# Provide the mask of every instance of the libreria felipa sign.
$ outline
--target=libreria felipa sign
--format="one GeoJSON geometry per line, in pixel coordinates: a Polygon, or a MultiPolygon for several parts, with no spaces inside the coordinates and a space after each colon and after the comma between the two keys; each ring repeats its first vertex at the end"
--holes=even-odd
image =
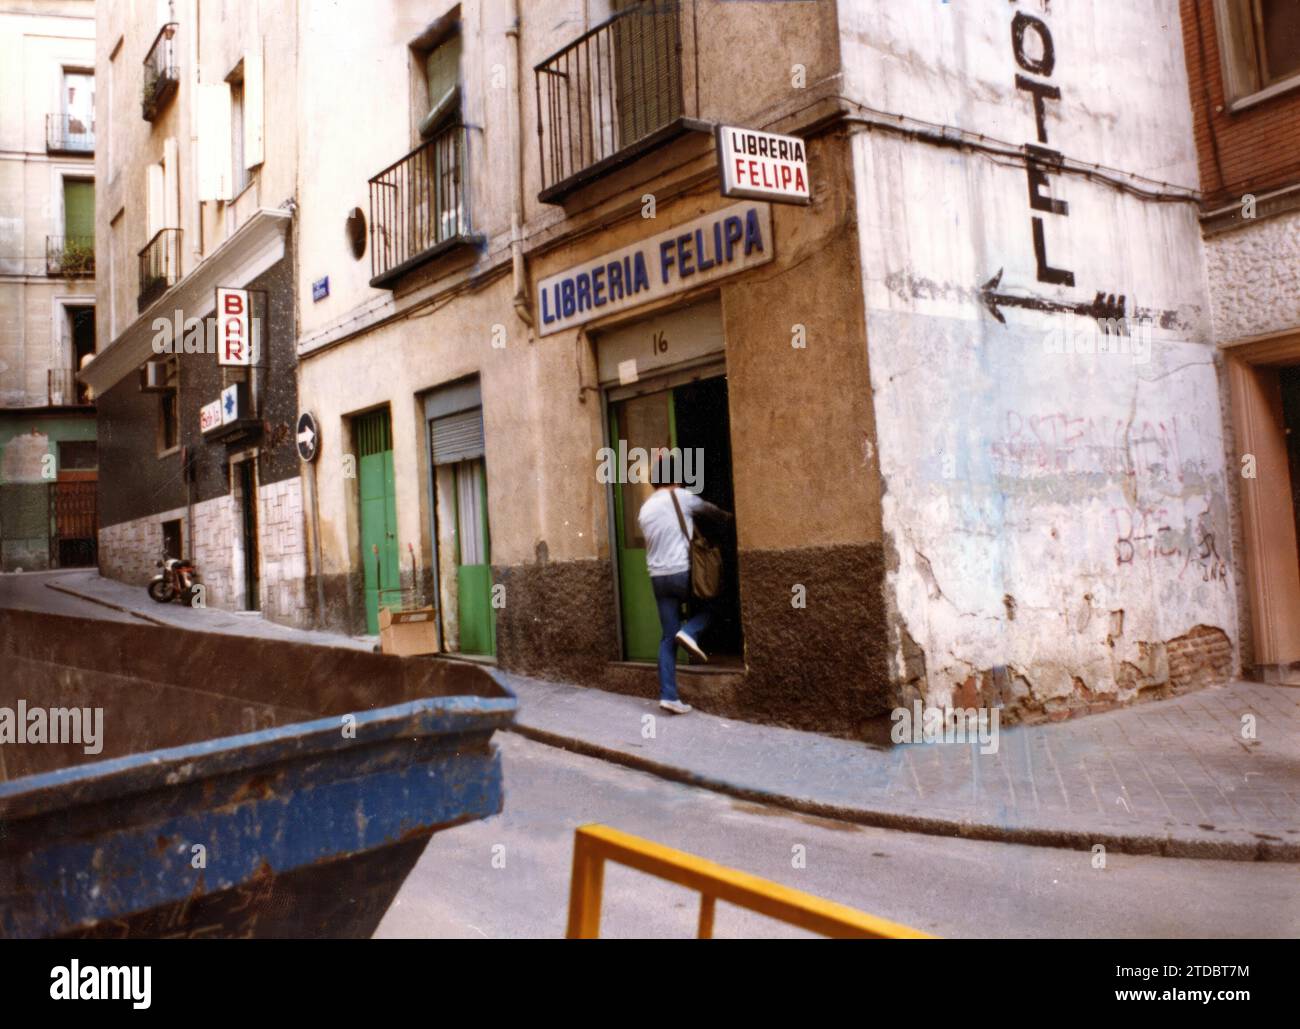
{"type": "Polygon", "coordinates": [[[536,293],[541,337],[630,308],[635,307],[773,260],[771,209],[766,203],[746,202],[722,209],[539,280],[536,293]]]}

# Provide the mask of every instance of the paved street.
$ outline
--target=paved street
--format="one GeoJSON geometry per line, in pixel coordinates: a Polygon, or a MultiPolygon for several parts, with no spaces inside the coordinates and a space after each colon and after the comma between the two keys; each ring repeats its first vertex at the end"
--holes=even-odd
{"type": "MultiPolygon", "coordinates": [[[[436,835],[379,928],[378,937],[559,937],[565,928],[573,828],[588,822],[602,822],[942,936],[1289,937],[1300,935],[1300,898],[1293,864],[1179,859],[1109,854],[1104,871],[1093,869],[1089,853],[910,834],[800,816],[674,783],[506,734],[498,737],[505,758],[506,802],[503,815],[436,835]],[[806,847],[806,867],[798,871],[790,865],[795,845],[806,847]],[[504,868],[493,867],[494,846],[504,845],[504,868]]],[[[698,904],[696,894],[614,865],[606,870],[603,936],[693,936],[698,904]]],[[[716,936],[796,936],[800,933],[756,915],[718,905],[716,936]]]]}
{"type": "Polygon", "coordinates": [[[130,614],[103,606],[62,591],[48,588],[47,584],[57,584],[70,577],[84,579],[88,573],[77,570],[56,572],[0,573],[0,607],[45,612],[73,617],[91,617],[140,625],[140,620],[130,614]]]}

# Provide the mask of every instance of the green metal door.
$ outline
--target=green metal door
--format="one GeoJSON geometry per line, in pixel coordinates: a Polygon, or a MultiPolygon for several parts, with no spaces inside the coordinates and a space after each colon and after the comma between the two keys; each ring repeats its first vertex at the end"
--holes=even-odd
{"type": "Polygon", "coordinates": [[[459,649],[462,654],[495,655],[495,611],[492,605],[492,582],[488,525],[485,466],[482,458],[459,462],[455,467],[456,522],[457,526],[457,593],[459,649]]]}
{"type": "MultiPolygon", "coordinates": [[[[623,482],[614,484],[615,512],[615,530],[625,657],[629,660],[653,661],[657,658],[661,630],[645,557],[645,546],[637,520],[641,505],[652,493],[654,484],[623,482]]],[[[675,415],[672,390],[660,392],[611,403],[611,445],[616,451],[624,440],[628,454],[637,446],[650,453],[653,448],[676,446],[675,415]]]]}
{"type": "Polygon", "coordinates": [[[358,418],[354,424],[357,442],[362,556],[367,633],[378,634],[378,611],[381,606],[396,608],[401,606],[395,491],[391,427],[388,411],[379,411],[358,418]]]}

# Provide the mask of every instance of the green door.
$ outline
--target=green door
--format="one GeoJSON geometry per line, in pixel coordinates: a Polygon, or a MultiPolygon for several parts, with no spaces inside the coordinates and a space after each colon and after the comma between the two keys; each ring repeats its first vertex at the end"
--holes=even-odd
{"type": "MultiPolygon", "coordinates": [[[[654,484],[625,482],[614,486],[617,555],[625,656],[628,660],[654,661],[657,657],[661,631],[645,558],[645,546],[637,520],[641,505],[652,493],[654,484]]],[[[628,453],[638,446],[650,453],[653,448],[676,446],[675,415],[672,390],[660,392],[611,403],[611,445],[616,451],[621,441],[625,441],[628,453]]]]}
{"type": "Polygon", "coordinates": [[[373,635],[379,633],[378,612],[381,606],[393,608],[401,607],[395,491],[391,429],[388,411],[379,411],[357,418],[355,426],[357,444],[362,555],[367,632],[373,635]]]}
{"type": "Polygon", "coordinates": [[[482,457],[457,463],[454,467],[456,511],[457,575],[457,596],[459,648],[462,654],[495,655],[495,611],[492,605],[492,581],[488,524],[485,465],[482,457]]]}

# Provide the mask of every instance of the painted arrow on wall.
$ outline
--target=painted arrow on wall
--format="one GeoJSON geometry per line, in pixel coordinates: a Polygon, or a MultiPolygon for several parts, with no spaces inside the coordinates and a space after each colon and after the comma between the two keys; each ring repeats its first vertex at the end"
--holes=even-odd
{"type": "Polygon", "coordinates": [[[997,273],[981,286],[979,291],[980,299],[999,322],[1007,323],[999,307],[1017,307],[1054,313],[1069,313],[1103,320],[1126,318],[1126,296],[1098,291],[1091,302],[1078,302],[1058,301],[1037,297],[998,292],[1004,270],[1000,268],[997,273]]]}

